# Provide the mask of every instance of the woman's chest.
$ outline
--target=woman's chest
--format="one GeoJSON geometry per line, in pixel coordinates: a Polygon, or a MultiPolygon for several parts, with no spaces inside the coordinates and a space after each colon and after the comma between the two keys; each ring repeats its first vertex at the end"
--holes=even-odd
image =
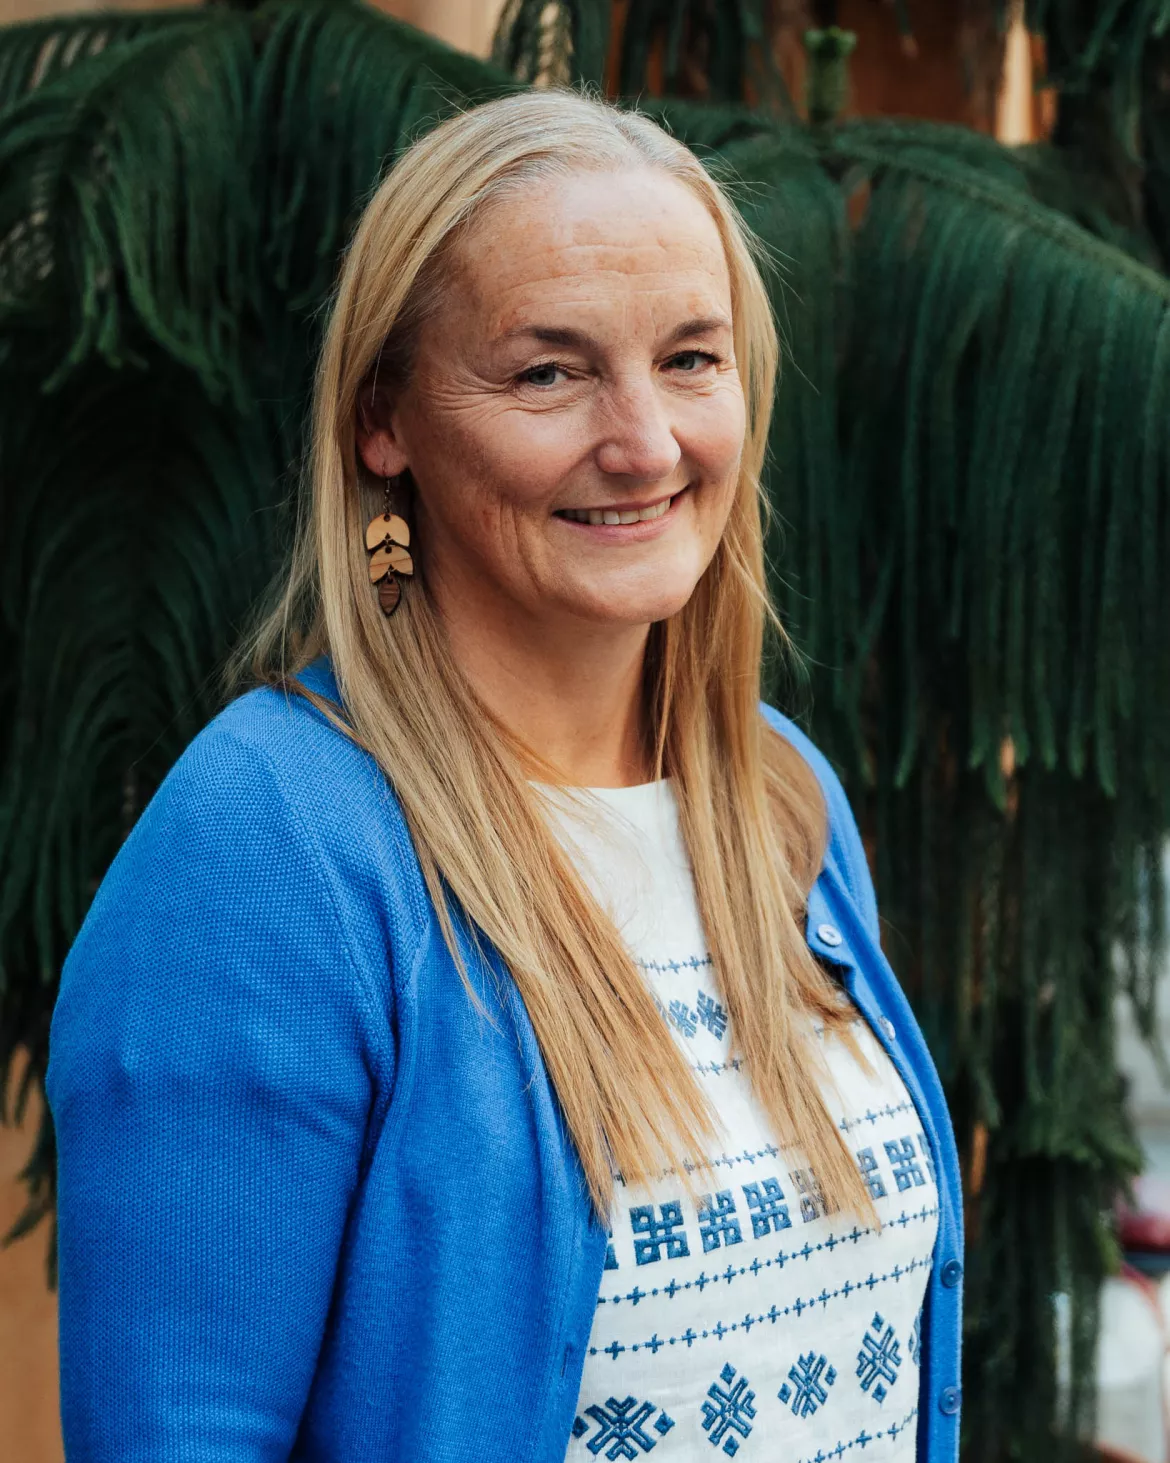
{"type": "Polygon", "coordinates": [[[709,1154],[714,1167],[695,1199],[670,1175],[636,1191],[619,1182],[611,1218],[611,1234],[567,1458],[633,1459],[654,1450],[661,1459],[696,1459],[720,1454],[819,1463],[857,1451],[883,1463],[914,1458],[918,1396],[919,1322],[939,1219],[936,1177],[913,1103],[892,1064],[861,1020],[854,1028],[864,1066],[835,1038],[824,1047],[830,1080],[825,1099],[866,1180],[882,1225],[880,1231],[848,1215],[827,1213],[816,1177],[799,1151],[778,1149],[738,1062],[730,1054],[731,1034],[704,948],[697,943],[688,955],[677,946],[657,960],[640,951],[645,975],[721,1122],[720,1144],[709,1154]]]}

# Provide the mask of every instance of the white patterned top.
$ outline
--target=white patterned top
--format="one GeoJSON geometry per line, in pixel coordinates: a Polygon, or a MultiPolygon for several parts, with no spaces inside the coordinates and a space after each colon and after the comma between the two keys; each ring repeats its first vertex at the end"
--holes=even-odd
{"type": "Polygon", "coordinates": [[[670,1173],[645,1188],[627,1187],[619,1177],[603,1276],[566,1463],[644,1457],[687,1463],[723,1456],[793,1463],[836,1463],[849,1456],[870,1463],[910,1463],[915,1458],[920,1316],[937,1232],[938,1189],[916,1109],[895,1068],[859,1014],[853,1032],[873,1071],[867,1075],[841,1042],[817,1031],[830,1077],[822,1091],[857,1157],[884,1227],[878,1232],[849,1215],[827,1214],[817,1179],[799,1150],[779,1150],[730,1045],[731,1033],[704,938],[672,787],[669,779],[632,788],[588,790],[585,806],[547,788],[553,825],[594,893],[611,912],[718,1115],[723,1133],[711,1156],[721,1177],[695,1205],[670,1173]]]}

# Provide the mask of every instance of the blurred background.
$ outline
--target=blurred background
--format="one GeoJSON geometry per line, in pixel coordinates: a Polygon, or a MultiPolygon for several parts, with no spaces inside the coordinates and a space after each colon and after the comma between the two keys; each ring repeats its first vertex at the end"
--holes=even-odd
{"type": "Polygon", "coordinates": [[[1170,0],[300,0],[104,9],[75,0],[0,0],[0,1092],[0,1458],[52,1463],[63,1457],[57,1413],[52,1130],[40,1098],[57,972],[103,870],[172,760],[220,704],[216,671],[287,547],[307,385],[323,303],[361,199],[401,148],[448,109],[518,86],[587,80],[658,115],[724,178],[775,261],[769,282],[786,345],[766,487],[778,513],[769,547],[775,596],[809,668],[807,685],[767,688],[806,719],[849,786],[878,884],[887,953],[908,990],[947,1087],[963,1162],[967,1233],[964,1453],[967,1462],[1069,1456],[1166,1463],[1170,1229],[1170,975],[1165,958],[1170,768],[1170,0]]]}

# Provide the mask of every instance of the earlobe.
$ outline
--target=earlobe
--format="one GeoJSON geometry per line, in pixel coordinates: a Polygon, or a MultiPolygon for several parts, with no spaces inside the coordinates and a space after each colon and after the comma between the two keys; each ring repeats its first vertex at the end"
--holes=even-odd
{"type": "Polygon", "coordinates": [[[383,425],[371,425],[366,403],[362,402],[359,406],[356,437],[358,451],[365,466],[373,475],[384,479],[399,476],[409,465],[407,456],[391,430],[383,425]]]}
{"type": "Polygon", "coordinates": [[[376,393],[376,384],[367,383],[358,393],[355,428],[356,445],[362,461],[369,472],[383,479],[399,476],[409,465],[408,456],[395,431],[392,416],[392,404],[384,391],[376,393]]]}

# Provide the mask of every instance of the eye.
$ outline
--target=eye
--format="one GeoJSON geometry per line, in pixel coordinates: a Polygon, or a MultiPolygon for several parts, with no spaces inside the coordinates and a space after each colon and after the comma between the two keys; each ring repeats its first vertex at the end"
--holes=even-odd
{"type": "MultiPolygon", "coordinates": [[[[713,353],[695,350],[677,353],[671,360],[675,362],[689,360],[708,363],[713,365],[718,363],[721,358],[713,353]]],[[[697,368],[690,370],[684,370],[684,374],[697,374],[697,368]]]]}
{"type": "Polygon", "coordinates": [[[538,387],[547,387],[556,384],[554,380],[550,379],[539,380],[531,378],[542,373],[552,373],[565,370],[555,360],[546,362],[538,363],[521,372],[517,379],[521,384],[538,387]]]}

